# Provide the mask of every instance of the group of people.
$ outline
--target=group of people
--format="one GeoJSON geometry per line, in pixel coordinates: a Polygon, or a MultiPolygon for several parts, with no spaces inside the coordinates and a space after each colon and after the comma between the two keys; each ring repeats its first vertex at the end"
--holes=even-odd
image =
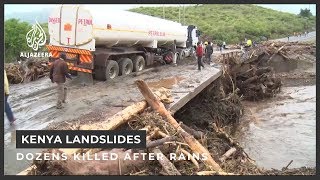
{"type": "Polygon", "coordinates": [[[201,67],[204,68],[203,60],[210,65],[212,58],[213,51],[213,47],[211,42],[205,42],[202,46],[202,43],[198,42],[197,45],[196,49],[196,53],[198,65],[198,70],[201,70],[201,67]]]}
{"type": "MultiPolygon", "coordinates": [[[[295,32],[294,31],[293,36],[297,37],[301,37],[303,34],[305,37],[308,36],[309,32],[307,31],[303,32],[295,32]]],[[[290,38],[290,35],[287,36],[288,42],[290,38]]]]}
{"type": "Polygon", "coordinates": [[[294,32],[293,35],[297,37],[299,37],[300,35],[300,38],[303,34],[305,37],[307,36],[309,32],[307,31],[303,32],[305,33],[301,32],[294,32]]]}

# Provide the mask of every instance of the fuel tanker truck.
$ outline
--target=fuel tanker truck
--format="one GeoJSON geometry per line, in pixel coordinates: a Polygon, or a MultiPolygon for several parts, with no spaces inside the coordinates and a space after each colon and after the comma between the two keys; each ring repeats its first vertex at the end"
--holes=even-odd
{"type": "Polygon", "coordinates": [[[52,55],[49,60],[50,64],[63,53],[66,53],[68,67],[70,71],[89,75],[98,80],[106,80],[115,78],[122,75],[127,75],[133,72],[137,72],[158,62],[165,64],[171,63],[173,55],[171,48],[175,39],[176,40],[177,52],[177,60],[181,60],[192,54],[201,32],[194,25],[183,26],[179,23],[136,13],[125,11],[102,11],[89,5],[59,5],[51,13],[48,19],[48,28],[50,37],[50,41],[46,48],[52,55]]]}

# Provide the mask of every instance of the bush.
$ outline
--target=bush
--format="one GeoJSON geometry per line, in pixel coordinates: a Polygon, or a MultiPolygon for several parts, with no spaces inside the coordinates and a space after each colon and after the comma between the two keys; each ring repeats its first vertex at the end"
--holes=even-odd
{"type": "MultiPolygon", "coordinates": [[[[5,35],[4,33],[4,36],[5,42],[4,46],[5,50],[5,63],[12,62],[15,60],[20,56],[20,52],[27,51],[31,51],[31,48],[27,46],[26,38],[26,34],[31,30],[32,26],[32,25],[26,22],[21,22],[20,20],[16,19],[9,19],[4,22],[5,35]]],[[[47,43],[49,42],[49,38],[48,27],[47,23],[41,25],[46,34],[47,38],[47,43]]],[[[41,51],[45,51],[45,46],[38,50],[41,51]]]]}
{"type": "Polygon", "coordinates": [[[5,42],[4,47],[5,45],[5,62],[11,62],[18,57],[19,57],[21,51],[25,51],[30,49],[27,45],[26,40],[26,36],[27,32],[31,29],[32,26],[26,22],[21,22],[17,19],[9,19],[4,22],[4,26],[5,32],[4,36],[5,42]]]}

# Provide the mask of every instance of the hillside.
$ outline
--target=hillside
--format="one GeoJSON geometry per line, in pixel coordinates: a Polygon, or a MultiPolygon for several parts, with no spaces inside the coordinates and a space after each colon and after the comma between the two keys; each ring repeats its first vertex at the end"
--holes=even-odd
{"type": "MultiPolygon", "coordinates": [[[[292,14],[273,10],[254,5],[246,5],[230,4],[226,5],[222,4],[211,4],[209,5],[185,6],[185,24],[184,22],[182,6],[180,9],[181,16],[180,17],[182,24],[187,25],[192,24],[198,26],[205,36],[207,40],[216,40],[225,41],[228,43],[238,43],[246,37],[251,39],[258,40],[263,36],[270,38],[286,37],[289,33],[291,35],[295,32],[303,32],[307,29],[311,29],[315,27],[316,21],[315,15],[309,18],[305,18],[292,14]]],[[[140,8],[130,9],[130,11],[163,18],[163,7],[138,7],[140,8]]],[[[179,7],[165,7],[165,18],[174,21],[179,21],[179,7]]]]}

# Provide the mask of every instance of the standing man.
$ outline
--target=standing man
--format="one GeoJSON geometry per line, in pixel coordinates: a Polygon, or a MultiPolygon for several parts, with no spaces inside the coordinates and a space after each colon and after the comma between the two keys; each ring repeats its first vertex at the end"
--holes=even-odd
{"type": "Polygon", "coordinates": [[[211,56],[213,52],[213,48],[211,44],[211,43],[210,41],[206,47],[206,51],[205,49],[206,55],[206,60],[209,65],[210,65],[211,61],[211,56]]]}
{"type": "Polygon", "coordinates": [[[177,57],[176,52],[177,52],[176,47],[176,39],[175,41],[174,39],[172,48],[173,56],[173,65],[176,66],[177,66],[177,62],[175,61],[177,61],[177,57]]]}
{"type": "Polygon", "coordinates": [[[204,66],[202,62],[203,52],[203,48],[201,44],[200,43],[199,41],[197,44],[197,47],[196,52],[198,63],[198,70],[201,71],[201,67],[205,68],[204,67],[204,66]]]}
{"type": "Polygon", "coordinates": [[[62,103],[65,103],[67,93],[67,89],[65,86],[66,77],[70,79],[72,79],[69,73],[68,72],[68,67],[66,61],[65,63],[66,57],[66,55],[65,54],[61,54],[59,59],[55,60],[50,69],[50,78],[52,83],[56,83],[57,85],[57,91],[58,97],[56,109],[61,109],[63,108],[62,103]]]}
{"type": "Polygon", "coordinates": [[[7,77],[5,69],[4,72],[4,87],[5,103],[5,112],[8,119],[10,123],[10,125],[14,125],[13,124],[15,120],[13,113],[10,106],[8,102],[9,90],[9,83],[7,77]]]}

